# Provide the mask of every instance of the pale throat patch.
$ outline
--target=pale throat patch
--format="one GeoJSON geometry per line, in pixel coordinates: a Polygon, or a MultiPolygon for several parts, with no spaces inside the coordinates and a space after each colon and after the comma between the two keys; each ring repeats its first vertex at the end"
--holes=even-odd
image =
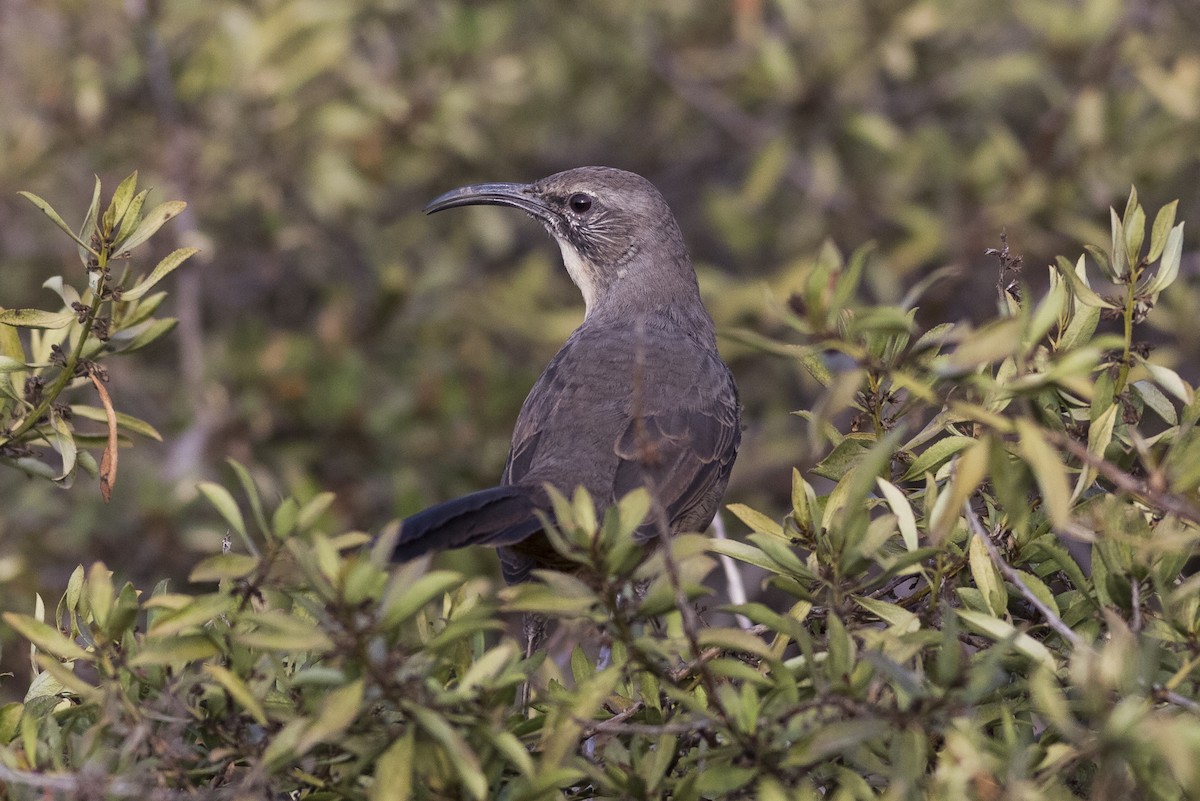
{"type": "Polygon", "coordinates": [[[562,255],[565,267],[571,279],[581,291],[585,304],[585,317],[590,314],[595,296],[595,287],[591,269],[585,260],[581,258],[576,249],[566,240],[556,236],[562,255]]]}

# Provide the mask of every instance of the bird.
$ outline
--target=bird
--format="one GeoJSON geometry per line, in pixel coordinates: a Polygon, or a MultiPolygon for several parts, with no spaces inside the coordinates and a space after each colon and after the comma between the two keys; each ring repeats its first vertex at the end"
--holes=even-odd
{"type": "Polygon", "coordinates": [[[670,534],[704,531],[716,515],[741,441],[741,407],[734,378],[718,352],[713,320],[704,306],[680,228],[665,199],[650,181],[633,172],[594,166],[566,170],[530,183],[481,183],[450,190],[424,207],[427,214],[470,205],[514,206],[542,224],[558,244],[567,273],[583,295],[584,319],[536,380],[516,419],[509,454],[498,485],[429,507],[403,520],[392,560],[407,561],[429,552],[483,544],[497,548],[504,578],[510,585],[528,580],[535,569],[570,569],[572,565],[555,551],[543,530],[543,519],[554,520],[548,485],[569,497],[581,486],[590,494],[600,514],[630,491],[644,487],[651,493],[653,513],[634,535],[642,542],[653,542],[666,527],[670,534]]]}

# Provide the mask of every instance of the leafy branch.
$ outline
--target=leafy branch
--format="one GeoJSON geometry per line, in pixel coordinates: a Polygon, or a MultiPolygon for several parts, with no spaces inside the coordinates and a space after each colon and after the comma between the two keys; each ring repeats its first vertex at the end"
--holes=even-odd
{"type": "Polygon", "coordinates": [[[176,321],[152,317],[166,293],[148,294],[156,285],[198,251],[194,247],[174,250],[130,288],[124,285],[131,277],[128,267],[115,274],[115,265],[128,263],[133,252],[187,206],[181,201],[169,201],[145,211],[149,189],[137,190],[138,175],[135,171],[119,184],[105,209],[101,213],[101,183],[97,177],[90,205],[79,230],[73,230],[47,201],[29,192],[20,192],[76,243],[87,284],[78,290],[57,275],[42,284],[57,293],[63,305],[57,310],[0,308],[0,461],[36,476],[49,478],[65,486],[72,482],[78,466],[99,479],[104,500],[109,500],[116,477],[121,431],[161,439],[151,425],[116,411],[106,387],[107,374],[100,362],[109,355],[134,352],[169,332],[176,321]],[[101,420],[108,424],[100,464],[85,449],[95,437],[77,431],[71,420],[76,416],[101,420]],[[101,406],[68,406],[61,398],[68,389],[88,383],[95,387],[101,406]],[[59,453],[60,466],[56,468],[42,457],[45,446],[59,453]]]}

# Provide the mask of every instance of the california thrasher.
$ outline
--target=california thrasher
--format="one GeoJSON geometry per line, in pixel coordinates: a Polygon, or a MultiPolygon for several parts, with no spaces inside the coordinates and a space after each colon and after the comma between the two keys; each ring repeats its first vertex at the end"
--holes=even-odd
{"type": "Polygon", "coordinates": [[[568,568],[546,539],[536,511],[552,516],[546,483],[569,496],[580,485],[590,493],[599,512],[635,488],[647,487],[658,507],[636,536],[653,540],[665,523],[672,533],[703,530],[711,523],[727,483],[740,441],[740,406],[733,378],[718,354],[713,323],[702,303],[696,278],[675,218],[657,188],[639,175],[607,167],[584,167],[561,172],[530,184],[490,183],[467,186],[443,194],[425,207],[426,214],[465,205],[504,205],[519,208],[542,223],[559,244],[568,274],[583,294],[586,316],[536,382],[520,410],[500,485],[433,506],[404,520],[393,559],[406,561],[423,553],[480,544],[497,547],[507,582],[525,581],[533,568],[568,568]]]}

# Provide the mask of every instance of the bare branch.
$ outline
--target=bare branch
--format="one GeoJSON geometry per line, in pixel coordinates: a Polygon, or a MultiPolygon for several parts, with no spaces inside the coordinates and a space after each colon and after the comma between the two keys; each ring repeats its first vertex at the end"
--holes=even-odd
{"type": "Polygon", "coordinates": [[[1200,525],[1200,510],[1181,496],[1153,489],[1148,483],[1125,472],[1110,462],[1091,453],[1084,444],[1066,435],[1045,429],[1044,434],[1048,440],[1065,448],[1087,465],[1095,469],[1118,489],[1131,495],[1149,505],[1193,523],[1200,525]]]}
{"type": "Polygon", "coordinates": [[[972,531],[982,542],[990,557],[1006,580],[1013,584],[1026,600],[1040,612],[1052,629],[1075,648],[1087,647],[1082,638],[1073,630],[1048,606],[1031,591],[1019,574],[1003,557],[984,527],[981,520],[968,501],[963,503],[964,513],[972,531]]]}

